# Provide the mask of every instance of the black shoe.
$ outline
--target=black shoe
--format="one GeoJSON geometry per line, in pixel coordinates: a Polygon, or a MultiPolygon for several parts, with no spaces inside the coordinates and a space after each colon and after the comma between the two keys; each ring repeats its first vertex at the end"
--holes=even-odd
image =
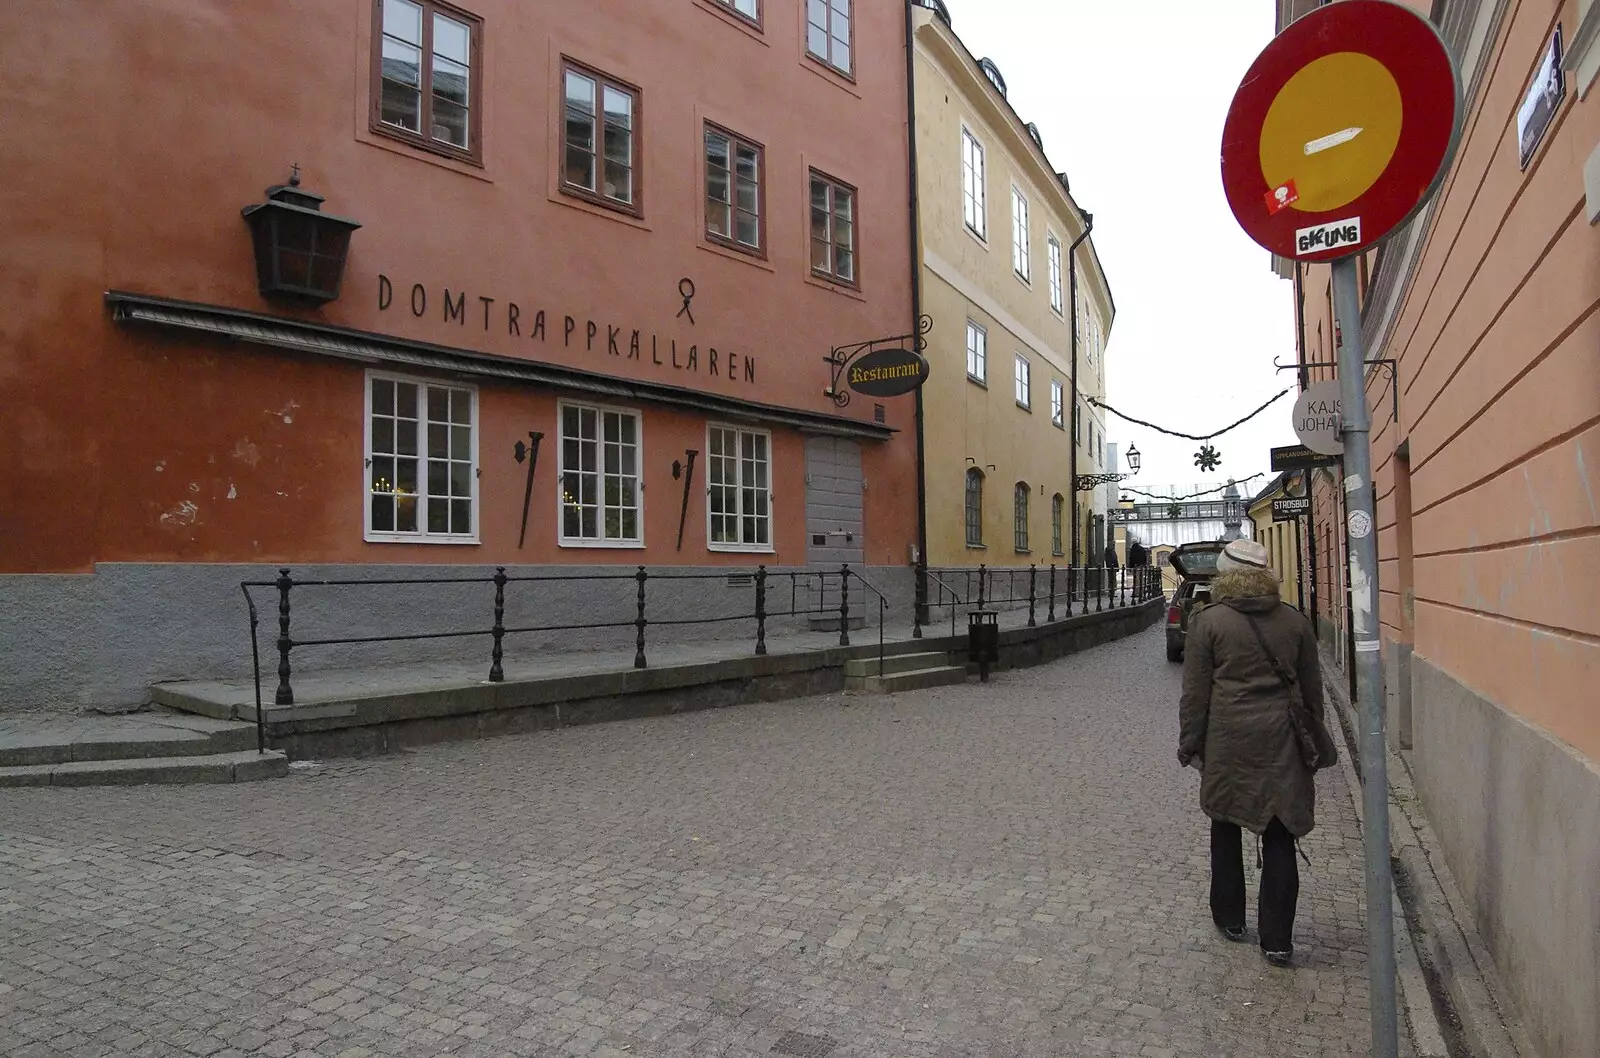
{"type": "Polygon", "coordinates": [[[1226,939],[1232,942],[1243,942],[1246,938],[1246,929],[1242,926],[1221,926],[1219,923],[1218,927],[1226,939]]]}
{"type": "Polygon", "coordinates": [[[1292,950],[1274,951],[1263,949],[1263,954],[1265,958],[1271,965],[1282,968],[1290,966],[1293,954],[1292,950]]]}

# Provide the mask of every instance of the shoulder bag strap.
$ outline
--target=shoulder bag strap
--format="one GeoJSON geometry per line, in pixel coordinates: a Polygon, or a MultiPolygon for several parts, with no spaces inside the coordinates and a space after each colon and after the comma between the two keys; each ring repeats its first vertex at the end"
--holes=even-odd
{"type": "Polygon", "coordinates": [[[1259,623],[1255,616],[1236,610],[1247,620],[1263,653],[1276,676],[1281,680],[1285,687],[1292,690],[1295,686],[1296,680],[1294,674],[1286,668],[1267,644],[1259,623]]]}

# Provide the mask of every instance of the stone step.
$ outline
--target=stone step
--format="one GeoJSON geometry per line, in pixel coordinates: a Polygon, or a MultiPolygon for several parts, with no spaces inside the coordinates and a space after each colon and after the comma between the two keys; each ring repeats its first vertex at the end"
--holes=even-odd
{"type": "MultiPolygon", "coordinates": [[[[838,631],[840,627],[840,617],[836,614],[825,616],[813,616],[808,619],[808,626],[811,631],[838,631]]],[[[866,626],[865,616],[852,614],[848,620],[848,629],[853,630],[859,630],[866,626]]]]}
{"type": "MultiPolygon", "coordinates": [[[[945,652],[920,652],[916,653],[886,654],[882,660],[882,675],[888,676],[899,673],[948,666],[951,657],[945,652]]],[[[878,658],[876,654],[869,657],[852,659],[845,662],[844,673],[847,678],[876,676],[880,674],[878,658]]]]}
{"type": "Polygon", "coordinates": [[[255,726],[230,720],[158,710],[118,716],[53,716],[45,714],[8,718],[0,724],[0,767],[43,766],[87,761],[204,756],[253,750],[256,746],[255,726]]]}
{"type": "Polygon", "coordinates": [[[288,774],[288,759],[282,751],[270,750],[263,754],[251,751],[134,759],[87,760],[5,767],[0,767],[0,787],[41,786],[81,786],[244,782],[280,777],[288,774]]]}
{"type": "Polygon", "coordinates": [[[967,679],[966,669],[956,666],[941,666],[936,668],[917,669],[883,676],[846,677],[846,689],[870,693],[889,694],[965,683],[967,679]]]}

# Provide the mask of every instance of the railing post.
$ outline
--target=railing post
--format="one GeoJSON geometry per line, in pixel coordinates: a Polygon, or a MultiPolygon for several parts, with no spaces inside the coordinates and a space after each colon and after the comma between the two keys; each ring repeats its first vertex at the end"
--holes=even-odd
{"type": "Polygon", "coordinates": [[[1118,602],[1117,604],[1119,608],[1125,606],[1127,602],[1127,583],[1125,570],[1118,566],[1117,595],[1118,602]]]}
{"type": "Polygon", "coordinates": [[[265,745],[264,718],[261,697],[261,682],[258,637],[258,626],[259,622],[257,609],[246,585],[241,583],[241,589],[246,598],[250,624],[254,683],[255,720],[258,748],[258,754],[265,754],[265,745]]]}
{"type": "Polygon", "coordinates": [[[293,644],[290,635],[290,591],[293,585],[288,568],[281,568],[276,584],[279,594],[279,622],[280,630],[277,642],[279,657],[278,675],[280,680],[275,696],[275,705],[290,705],[294,703],[291,681],[290,651],[293,644]]]}
{"type": "Polygon", "coordinates": [[[978,588],[977,609],[981,611],[985,608],[986,584],[986,564],[980,564],[978,575],[978,579],[979,583],[978,588]]]}
{"type": "Polygon", "coordinates": [[[923,626],[929,621],[927,570],[926,557],[919,554],[915,570],[914,601],[914,625],[912,635],[914,639],[923,638],[923,626]]]}
{"type": "Polygon", "coordinates": [[[1030,563],[1029,572],[1029,612],[1028,627],[1036,627],[1036,587],[1037,567],[1035,563],[1030,563]]]}
{"type": "Polygon", "coordinates": [[[1056,619],[1055,614],[1056,584],[1056,563],[1051,563],[1049,567],[1049,596],[1047,618],[1047,623],[1054,623],[1056,619]]]}
{"type": "Polygon", "coordinates": [[[505,567],[499,565],[493,578],[495,586],[492,661],[489,677],[490,682],[502,682],[504,678],[502,665],[503,655],[505,586],[507,582],[505,567]]]}
{"type": "Polygon", "coordinates": [[[646,619],[645,615],[647,570],[645,566],[639,565],[636,575],[637,584],[636,653],[634,661],[634,668],[645,668],[647,664],[645,653],[645,635],[646,619]]]}
{"type": "Polygon", "coordinates": [[[755,652],[758,656],[767,655],[767,649],[765,638],[766,604],[766,589],[767,569],[765,565],[759,565],[756,576],[756,604],[757,638],[755,652]]]}
{"type": "Polygon", "coordinates": [[[1104,608],[1104,599],[1106,587],[1105,579],[1106,571],[1105,566],[1100,566],[1095,579],[1096,584],[1095,599],[1096,607],[1096,612],[1102,612],[1104,608]]]}
{"type": "Polygon", "coordinates": [[[848,579],[850,572],[848,564],[843,564],[841,569],[840,633],[839,646],[850,646],[849,627],[848,579]]]}

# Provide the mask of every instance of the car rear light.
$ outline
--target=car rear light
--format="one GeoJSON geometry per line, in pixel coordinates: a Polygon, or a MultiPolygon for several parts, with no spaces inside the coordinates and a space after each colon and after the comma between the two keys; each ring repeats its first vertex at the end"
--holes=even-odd
{"type": "Polygon", "coordinates": [[[1179,606],[1173,605],[1168,608],[1166,622],[1170,625],[1176,625],[1181,623],[1181,612],[1179,606]]]}

